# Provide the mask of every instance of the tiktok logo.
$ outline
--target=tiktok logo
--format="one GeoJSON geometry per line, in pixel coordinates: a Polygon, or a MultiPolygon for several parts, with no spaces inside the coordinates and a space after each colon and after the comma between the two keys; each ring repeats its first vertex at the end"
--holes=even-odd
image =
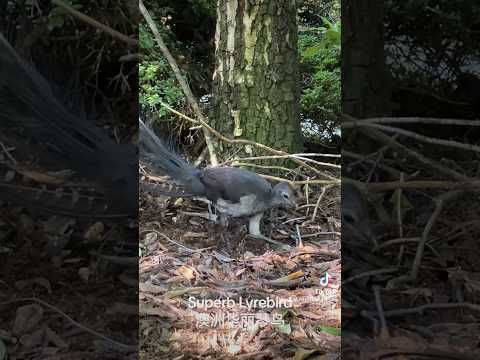
{"type": "Polygon", "coordinates": [[[325,275],[320,278],[320,285],[324,287],[328,286],[329,280],[331,277],[331,275],[327,273],[325,273],[325,275]]]}

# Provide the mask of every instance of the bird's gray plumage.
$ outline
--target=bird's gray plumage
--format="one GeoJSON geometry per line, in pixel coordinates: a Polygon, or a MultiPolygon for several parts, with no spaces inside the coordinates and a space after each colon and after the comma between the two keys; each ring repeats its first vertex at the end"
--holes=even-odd
{"type": "MultiPolygon", "coordinates": [[[[200,170],[190,165],[179,156],[167,148],[157,136],[139,118],[140,140],[140,153],[160,174],[167,175],[173,180],[182,184],[185,188],[186,193],[201,197],[205,197],[214,203],[221,215],[235,217],[246,216],[250,218],[249,230],[252,235],[259,235],[259,223],[262,215],[265,211],[277,206],[283,206],[292,207],[296,206],[294,194],[290,187],[287,183],[280,183],[273,186],[266,180],[254,172],[232,167],[210,167],[200,170]]],[[[160,191],[167,196],[168,192],[160,191]]]]}
{"type": "Polygon", "coordinates": [[[371,241],[375,242],[370,223],[366,199],[357,186],[350,183],[342,183],[341,188],[342,201],[341,204],[342,234],[342,238],[346,241],[361,243],[365,244],[371,241]]]}

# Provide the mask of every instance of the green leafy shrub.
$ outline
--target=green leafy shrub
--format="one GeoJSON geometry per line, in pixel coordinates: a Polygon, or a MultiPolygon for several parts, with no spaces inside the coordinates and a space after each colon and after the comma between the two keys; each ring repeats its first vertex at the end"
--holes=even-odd
{"type": "Polygon", "coordinates": [[[333,23],[323,17],[324,27],[313,27],[304,29],[299,36],[299,49],[302,79],[301,111],[304,122],[304,134],[307,139],[316,141],[329,142],[335,141],[338,137],[339,129],[339,116],[341,109],[341,78],[340,55],[341,31],[339,22],[333,23]]]}
{"type": "MultiPolygon", "coordinates": [[[[185,99],[182,91],[168,63],[161,52],[156,46],[156,42],[149,28],[143,22],[139,29],[140,49],[141,47],[143,55],[139,67],[139,81],[140,85],[139,94],[139,101],[143,112],[153,115],[154,114],[164,120],[168,120],[173,118],[170,112],[160,105],[161,102],[181,111],[185,105],[185,99]]],[[[174,42],[164,30],[160,27],[164,41],[168,41],[170,47],[174,42]]]]}

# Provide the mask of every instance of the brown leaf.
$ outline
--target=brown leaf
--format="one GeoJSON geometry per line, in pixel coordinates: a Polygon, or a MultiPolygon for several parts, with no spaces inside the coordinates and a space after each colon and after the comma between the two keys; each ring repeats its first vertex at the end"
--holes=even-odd
{"type": "Polygon", "coordinates": [[[191,280],[195,278],[195,274],[193,270],[190,268],[186,266],[182,265],[181,267],[177,269],[177,272],[181,275],[188,280],[191,280]]]}

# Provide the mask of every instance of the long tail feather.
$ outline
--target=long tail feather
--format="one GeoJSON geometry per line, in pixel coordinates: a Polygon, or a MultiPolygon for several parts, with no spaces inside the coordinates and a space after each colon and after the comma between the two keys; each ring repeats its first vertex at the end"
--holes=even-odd
{"type": "Polygon", "coordinates": [[[102,131],[83,119],[69,112],[64,104],[58,100],[48,82],[31,66],[21,59],[5,38],[0,33],[0,131],[6,132],[21,128],[26,138],[48,144],[55,151],[62,154],[69,166],[81,173],[89,175],[96,172],[102,158],[113,152],[116,144],[102,131]]]}
{"type": "Polygon", "coordinates": [[[159,138],[154,134],[152,130],[147,127],[141,119],[139,119],[140,143],[140,151],[144,158],[146,158],[159,173],[163,175],[167,175],[174,180],[179,182],[185,186],[188,192],[199,195],[204,194],[204,186],[199,177],[200,171],[196,168],[190,165],[178,155],[171,151],[169,151],[159,138]]]}

